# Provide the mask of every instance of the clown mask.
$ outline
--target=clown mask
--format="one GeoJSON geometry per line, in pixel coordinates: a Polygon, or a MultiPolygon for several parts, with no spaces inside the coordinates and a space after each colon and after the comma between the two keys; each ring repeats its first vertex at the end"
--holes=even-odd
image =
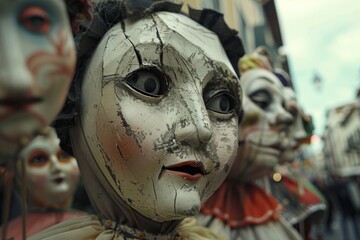
{"type": "Polygon", "coordinates": [[[237,158],[229,176],[244,181],[251,181],[264,176],[272,172],[275,166],[281,158],[284,150],[288,143],[287,138],[289,125],[293,119],[291,115],[284,109],[283,87],[275,75],[264,69],[255,69],[246,71],[242,76],[241,80],[244,96],[244,118],[242,122],[239,126],[239,148],[237,158]]]}

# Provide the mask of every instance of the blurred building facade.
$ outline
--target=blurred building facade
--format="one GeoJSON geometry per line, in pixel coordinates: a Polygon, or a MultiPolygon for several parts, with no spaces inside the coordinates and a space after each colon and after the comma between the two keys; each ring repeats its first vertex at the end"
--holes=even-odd
{"type": "Polygon", "coordinates": [[[225,20],[230,27],[236,29],[239,33],[245,47],[246,53],[250,53],[260,46],[266,46],[269,50],[275,66],[276,67],[284,69],[290,76],[290,72],[288,62],[286,55],[281,54],[281,49],[283,45],[283,42],[274,0],[182,0],[193,8],[208,8],[223,12],[225,20]]]}
{"type": "Polygon", "coordinates": [[[338,176],[344,177],[360,175],[360,102],[358,98],[352,102],[328,110],[326,126],[323,137],[324,141],[325,168],[331,173],[338,176]]]}

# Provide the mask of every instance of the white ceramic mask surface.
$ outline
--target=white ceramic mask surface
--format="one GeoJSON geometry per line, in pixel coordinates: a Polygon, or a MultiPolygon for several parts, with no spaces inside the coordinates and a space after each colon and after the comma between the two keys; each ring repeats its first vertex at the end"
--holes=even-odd
{"type": "Polygon", "coordinates": [[[201,203],[206,200],[225,178],[236,155],[238,130],[238,113],[241,101],[241,89],[235,73],[216,35],[185,16],[173,13],[160,12],[135,22],[128,20],[124,21],[125,33],[119,23],[110,29],[98,46],[85,74],[82,86],[82,102],[81,123],[88,146],[100,170],[116,193],[131,207],[146,217],[159,222],[192,216],[198,213],[201,203]]]}
{"type": "Polygon", "coordinates": [[[22,137],[31,138],[36,132],[50,124],[61,109],[65,99],[74,71],[76,59],[72,33],[64,0],[16,0],[14,1],[0,1],[0,130],[0,153],[5,154],[13,147],[18,145],[22,137]]]}

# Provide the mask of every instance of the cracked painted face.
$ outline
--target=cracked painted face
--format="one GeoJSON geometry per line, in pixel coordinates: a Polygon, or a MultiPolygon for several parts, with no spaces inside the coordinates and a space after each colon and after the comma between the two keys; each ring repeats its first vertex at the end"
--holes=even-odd
{"type": "Polygon", "coordinates": [[[87,143],[96,162],[108,181],[120,197],[131,207],[146,217],[159,222],[183,218],[197,214],[203,201],[207,199],[223,181],[236,155],[238,130],[238,114],[241,104],[241,89],[235,73],[216,35],[185,16],[179,14],[161,12],[135,22],[124,21],[125,32],[120,23],[108,31],[100,43],[85,73],[82,91],[82,104],[81,123],[87,143]]]}
{"type": "Polygon", "coordinates": [[[293,121],[292,117],[284,108],[283,88],[280,82],[274,74],[264,69],[254,69],[245,72],[240,79],[242,85],[244,96],[244,118],[242,122],[239,126],[239,148],[237,158],[229,175],[230,177],[239,179],[245,181],[250,181],[268,174],[272,172],[274,167],[279,161],[287,143],[286,138],[288,135],[288,126],[293,121]]]}
{"type": "Polygon", "coordinates": [[[38,131],[51,123],[62,107],[72,78],[76,60],[73,38],[66,8],[65,1],[53,0],[17,0],[13,1],[0,1],[0,48],[0,153],[7,152],[8,145],[2,144],[1,141],[11,142],[11,146],[16,146],[22,137],[30,137],[38,131]]]}
{"type": "Polygon", "coordinates": [[[283,162],[288,162],[294,160],[295,154],[295,150],[300,146],[301,142],[307,138],[307,134],[304,127],[303,118],[302,119],[303,114],[302,110],[297,101],[295,93],[290,87],[285,87],[283,91],[285,102],[286,110],[293,116],[294,120],[290,127],[289,132],[289,144],[287,148],[286,153],[284,156],[283,162]]]}
{"type": "MultiPolygon", "coordinates": [[[[25,162],[26,184],[29,200],[34,204],[41,207],[61,209],[70,207],[74,193],[76,189],[80,173],[75,158],[71,156],[62,150],[59,145],[60,141],[53,128],[48,136],[38,136],[27,145],[20,153],[20,160],[25,162]]],[[[18,163],[18,170],[22,169],[20,163],[18,163]]]]}

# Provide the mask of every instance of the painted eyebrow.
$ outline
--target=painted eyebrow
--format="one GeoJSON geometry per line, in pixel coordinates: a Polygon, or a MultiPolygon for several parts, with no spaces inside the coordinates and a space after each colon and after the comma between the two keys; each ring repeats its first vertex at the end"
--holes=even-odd
{"type": "Polygon", "coordinates": [[[265,81],[272,83],[270,84],[275,84],[273,81],[268,78],[264,77],[260,77],[259,79],[260,79],[267,80],[265,81]]]}

